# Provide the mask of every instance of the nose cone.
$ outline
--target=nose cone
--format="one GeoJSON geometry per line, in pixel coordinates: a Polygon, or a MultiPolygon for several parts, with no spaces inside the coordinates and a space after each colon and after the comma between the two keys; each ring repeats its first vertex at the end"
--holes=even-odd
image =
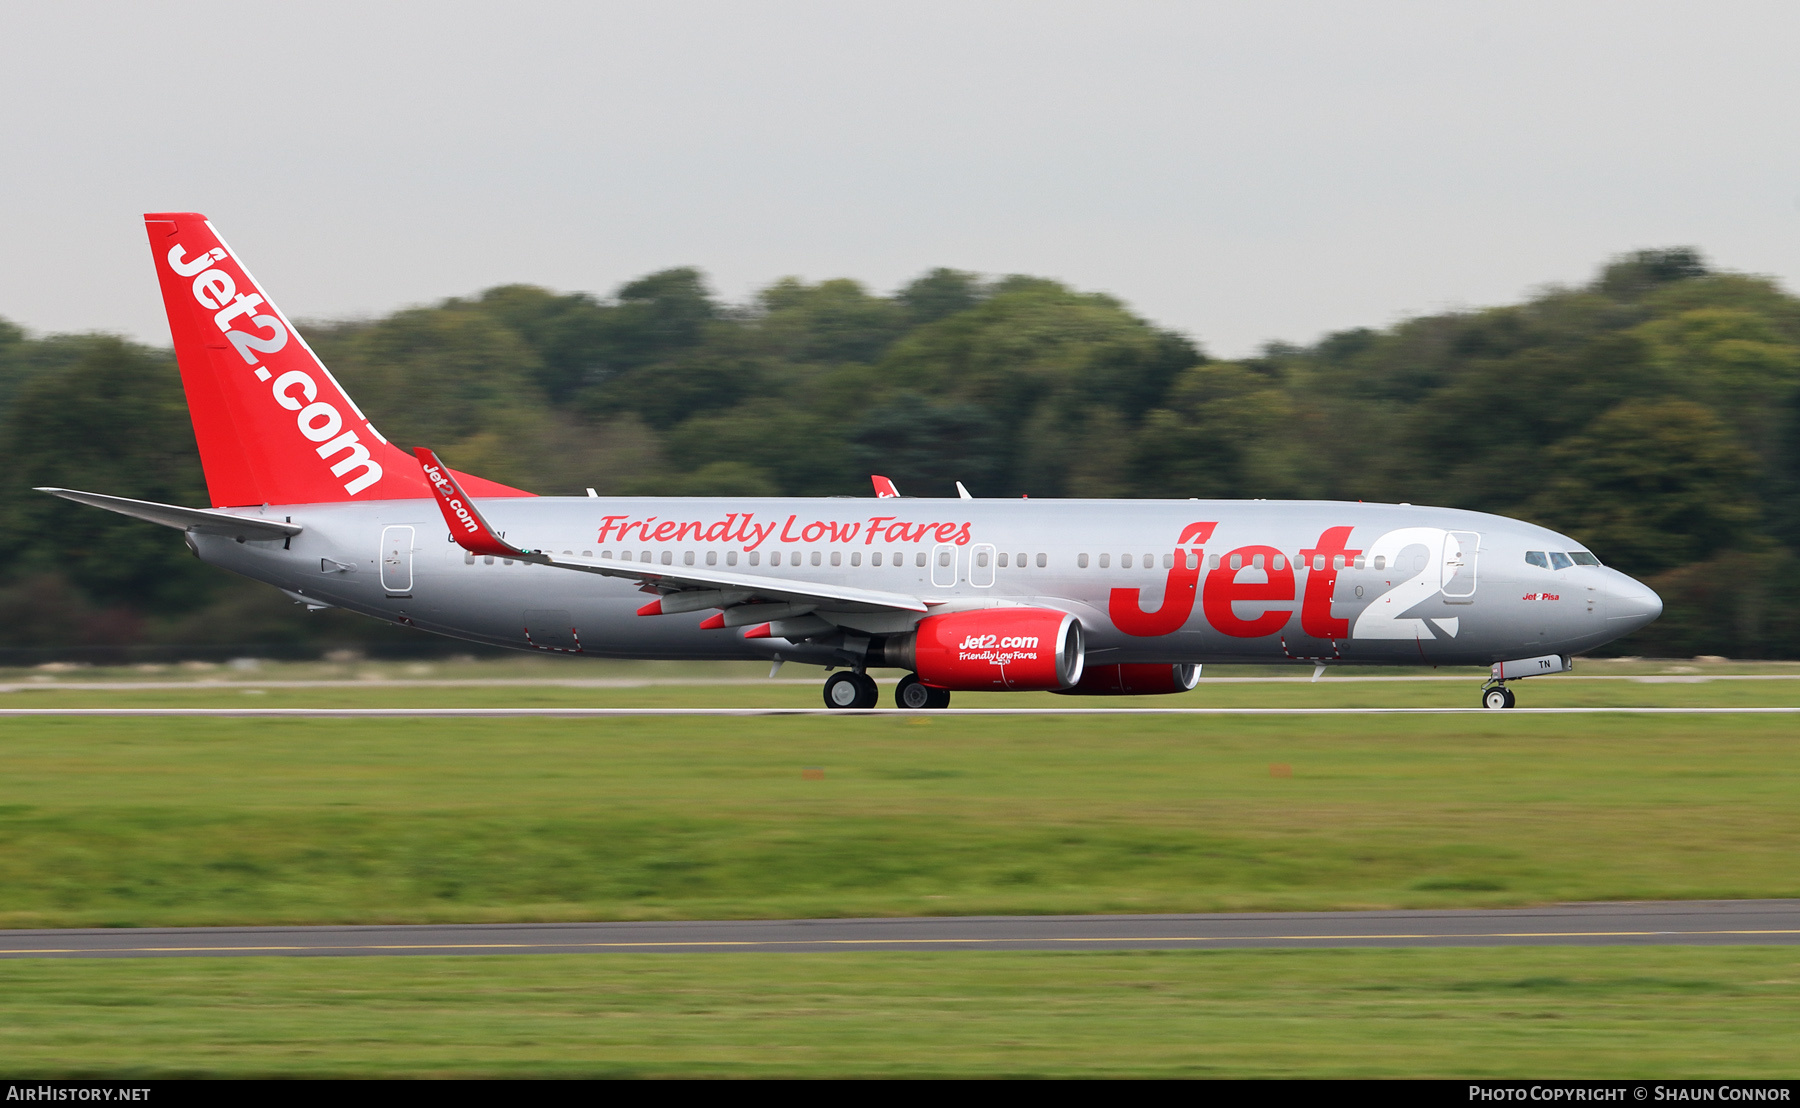
{"type": "Polygon", "coordinates": [[[1615,573],[1606,591],[1606,622],[1608,630],[1616,636],[1632,632],[1652,622],[1662,614],[1663,606],[1661,598],[1647,586],[1623,574],[1615,573]]]}

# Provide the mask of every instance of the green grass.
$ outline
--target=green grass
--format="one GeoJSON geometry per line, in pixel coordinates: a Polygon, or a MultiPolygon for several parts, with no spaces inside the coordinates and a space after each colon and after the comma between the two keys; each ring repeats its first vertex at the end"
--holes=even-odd
{"type": "Polygon", "coordinates": [[[1800,730],[1789,717],[1539,717],[1500,714],[1448,717],[683,718],[446,720],[0,719],[0,926],[47,926],[1307,909],[1529,904],[1556,900],[1800,896],[1800,730]]]}
{"type": "Polygon", "coordinates": [[[0,1073],[35,1077],[266,1076],[1097,1076],[1791,1078],[1800,1030],[1800,953],[1789,947],[1268,951],[1151,953],[723,954],[0,962],[0,1073]]]}

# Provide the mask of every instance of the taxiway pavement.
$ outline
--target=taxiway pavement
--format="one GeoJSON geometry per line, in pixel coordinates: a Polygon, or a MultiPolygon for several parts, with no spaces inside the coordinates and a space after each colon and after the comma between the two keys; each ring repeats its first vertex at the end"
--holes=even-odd
{"type": "Polygon", "coordinates": [[[1800,944],[1800,900],[1764,900],[1568,904],[1524,909],[1103,916],[1033,916],[441,925],[25,930],[0,930],[0,958],[440,955],[659,952],[817,952],[866,950],[1142,950],[1279,948],[1800,944]]]}

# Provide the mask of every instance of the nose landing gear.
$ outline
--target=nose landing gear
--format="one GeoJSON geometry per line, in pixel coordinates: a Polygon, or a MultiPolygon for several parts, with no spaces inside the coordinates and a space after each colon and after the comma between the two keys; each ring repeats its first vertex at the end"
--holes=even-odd
{"type": "Polygon", "coordinates": [[[879,699],[879,691],[874,679],[863,673],[847,671],[838,671],[831,674],[826,680],[823,691],[825,707],[836,709],[859,708],[865,709],[877,706],[879,699]]]}
{"type": "Polygon", "coordinates": [[[1515,694],[1502,683],[1494,682],[1484,687],[1481,694],[1481,706],[1488,709],[1509,709],[1515,706],[1515,694]]]}

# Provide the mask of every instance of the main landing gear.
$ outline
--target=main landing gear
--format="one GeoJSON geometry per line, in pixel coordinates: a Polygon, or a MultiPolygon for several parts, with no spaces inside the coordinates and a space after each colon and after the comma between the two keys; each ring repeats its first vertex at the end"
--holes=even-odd
{"type": "Polygon", "coordinates": [[[1515,706],[1515,694],[1502,683],[1493,682],[1483,688],[1481,695],[1481,706],[1488,709],[1509,709],[1515,706]]]}
{"type": "Polygon", "coordinates": [[[831,674],[826,680],[823,691],[825,707],[836,709],[852,708],[863,709],[876,707],[879,700],[879,692],[876,682],[864,672],[838,671],[831,674]]]}
{"type": "Polygon", "coordinates": [[[896,685],[894,697],[896,705],[903,709],[936,709],[947,708],[950,702],[950,690],[931,686],[920,681],[916,674],[908,674],[896,685]]]}
{"type": "MultiPolygon", "coordinates": [[[[833,709],[868,709],[878,706],[879,694],[876,682],[866,674],[850,671],[835,671],[827,678],[823,690],[824,706],[833,709]]],[[[909,674],[896,685],[894,696],[896,706],[903,709],[939,709],[949,707],[950,690],[927,685],[914,674],[909,674]]]]}

